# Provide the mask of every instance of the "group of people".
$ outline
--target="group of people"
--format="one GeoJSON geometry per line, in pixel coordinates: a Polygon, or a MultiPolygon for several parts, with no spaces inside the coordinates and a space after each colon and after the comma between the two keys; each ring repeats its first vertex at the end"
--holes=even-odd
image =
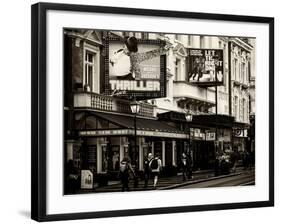
{"type": "MultiPolygon", "coordinates": [[[[144,160],[144,188],[148,188],[148,183],[151,178],[153,179],[153,186],[155,190],[157,185],[157,184],[160,172],[162,168],[162,164],[161,159],[160,160],[158,153],[154,158],[152,154],[153,153],[149,153],[144,160]]],[[[129,185],[130,177],[132,176],[134,180],[135,186],[137,186],[136,182],[138,181],[138,175],[131,165],[131,161],[129,157],[125,156],[121,162],[120,165],[119,177],[122,185],[122,191],[128,191],[130,190],[129,185]]]]}
{"type": "Polygon", "coordinates": [[[144,178],[145,182],[144,187],[146,188],[148,185],[149,179],[152,178],[153,180],[153,186],[155,190],[157,185],[159,175],[162,168],[162,162],[160,158],[159,159],[159,154],[156,154],[155,158],[154,159],[152,153],[149,153],[147,157],[145,158],[144,163],[144,178]]]}
{"type": "Polygon", "coordinates": [[[236,166],[236,162],[230,160],[230,156],[229,154],[225,152],[221,152],[216,154],[215,163],[215,176],[224,175],[229,174],[230,172],[231,162],[233,162],[234,168],[235,170],[236,166]],[[235,166],[234,164],[235,163],[235,166]]]}
{"type": "Polygon", "coordinates": [[[243,166],[245,170],[247,169],[251,169],[254,163],[254,154],[246,150],[240,152],[239,153],[237,148],[236,147],[233,151],[231,150],[226,150],[220,153],[216,153],[215,168],[215,175],[217,176],[221,174],[229,174],[232,170],[232,172],[236,172],[237,164],[238,166],[238,161],[241,161],[243,166]]]}

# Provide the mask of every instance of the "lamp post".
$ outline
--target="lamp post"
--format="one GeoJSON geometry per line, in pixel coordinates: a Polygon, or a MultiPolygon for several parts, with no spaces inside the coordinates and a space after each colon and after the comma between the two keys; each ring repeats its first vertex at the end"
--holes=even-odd
{"type": "Polygon", "coordinates": [[[193,115],[189,112],[185,115],[186,120],[188,124],[189,140],[188,149],[189,151],[187,155],[188,157],[192,162],[188,162],[187,171],[188,175],[187,176],[188,179],[192,179],[192,170],[193,164],[192,166],[193,160],[193,153],[191,149],[191,127],[190,123],[191,123],[193,119],[193,115]]]}
{"type": "Polygon", "coordinates": [[[134,146],[133,155],[132,162],[133,160],[133,165],[137,166],[136,161],[136,156],[137,140],[137,135],[136,118],[137,114],[139,113],[140,107],[139,103],[135,100],[130,104],[130,105],[132,113],[134,114],[134,146]]]}
{"type": "MultiPolygon", "coordinates": [[[[193,116],[191,113],[187,113],[185,116],[186,120],[188,123],[192,122],[193,116]]],[[[188,124],[188,128],[189,138],[189,149],[191,152],[191,129],[190,124],[188,124]]]]}
{"type": "Polygon", "coordinates": [[[218,128],[217,124],[218,120],[218,87],[217,82],[218,82],[216,69],[216,65],[218,62],[218,57],[217,55],[212,58],[214,58],[215,68],[214,66],[215,80],[216,83],[215,88],[215,105],[216,103],[215,110],[215,143],[216,141],[215,148],[215,153],[217,153],[218,149],[218,128]]]}

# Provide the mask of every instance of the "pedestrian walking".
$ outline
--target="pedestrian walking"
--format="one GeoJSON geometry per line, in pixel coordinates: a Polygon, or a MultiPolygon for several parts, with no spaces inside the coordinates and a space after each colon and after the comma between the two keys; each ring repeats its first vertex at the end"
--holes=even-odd
{"type": "Polygon", "coordinates": [[[232,165],[232,170],[235,174],[236,171],[237,163],[239,156],[237,148],[236,147],[230,155],[230,161],[232,165]]]}
{"type": "Polygon", "coordinates": [[[249,167],[250,155],[248,151],[246,149],[243,153],[243,162],[244,170],[247,170],[249,167]]]}
{"type": "Polygon", "coordinates": [[[183,175],[183,181],[186,181],[187,179],[187,174],[188,176],[187,171],[187,157],[185,153],[183,152],[181,156],[182,169],[183,175]]]}
{"type": "Polygon", "coordinates": [[[215,163],[214,165],[215,167],[214,171],[215,169],[215,176],[219,176],[221,173],[221,157],[220,153],[216,152],[215,163]]]}
{"type": "Polygon", "coordinates": [[[154,180],[154,189],[156,189],[157,184],[160,172],[162,168],[162,163],[160,157],[159,159],[159,154],[157,153],[155,157],[155,158],[152,159],[149,164],[150,164],[151,173],[154,180]]]}
{"type": "Polygon", "coordinates": [[[74,161],[72,160],[68,160],[68,163],[67,161],[65,171],[66,177],[66,186],[65,184],[66,189],[66,193],[69,194],[74,194],[78,191],[79,187],[80,180],[79,176],[79,172],[77,168],[77,167],[74,166],[74,161]]]}
{"type": "Polygon", "coordinates": [[[221,174],[226,175],[230,173],[230,165],[229,156],[225,153],[227,152],[223,152],[222,156],[221,157],[221,166],[220,164],[221,170],[221,174]]]}
{"type": "Polygon", "coordinates": [[[150,176],[150,165],[149,167],[150,162],[153,158],[152,153],[149,153],[145,159],[144,160],[144,182],[145,180],[144,184],[144,188],[147,188],[150,176]]]}
{"type": "Polygon", "coordinates": [[[193,175],[192,172],[193,168],[193,164],[192,151],[189,151],[186,156],[187,168],[187,176],[188,180],[193,179],[193,175]]]}
{"type": "Polygon", "coordinates": [[[130,160],[128,157],[124,157],[120,164],[119,175],[119,177],[121,181],[122,187],[122,191],[124,192],[125,190],[129,191],[129,180],[130,172],[135,176],[133,169],[131,165],[130,160]]]}

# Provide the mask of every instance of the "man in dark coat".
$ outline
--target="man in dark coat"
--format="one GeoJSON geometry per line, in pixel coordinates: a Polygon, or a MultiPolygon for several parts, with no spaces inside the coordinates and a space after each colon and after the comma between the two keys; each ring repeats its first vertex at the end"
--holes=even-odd
{"type": "Polygon", "coordinates": [[[151,153],[150,152],[146,158],[145,157],[144,164],[144,178],[145,182],[144,184],[144,188],[147,188],[149,179],[150,177],[150,169],[149,165],[151,160],[153,157],[151,153]]]}

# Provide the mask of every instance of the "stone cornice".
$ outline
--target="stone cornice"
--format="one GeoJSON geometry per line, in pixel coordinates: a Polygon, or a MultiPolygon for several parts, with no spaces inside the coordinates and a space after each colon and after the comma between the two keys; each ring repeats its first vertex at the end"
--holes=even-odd
{"type": "Polygon", "coordinates": [[[253,50],[253,47],[249,44],[245,42],[239,38],[232,38],[229,40],[238,46],[244,49],[245,51],[250,52],[253,50]]]}

